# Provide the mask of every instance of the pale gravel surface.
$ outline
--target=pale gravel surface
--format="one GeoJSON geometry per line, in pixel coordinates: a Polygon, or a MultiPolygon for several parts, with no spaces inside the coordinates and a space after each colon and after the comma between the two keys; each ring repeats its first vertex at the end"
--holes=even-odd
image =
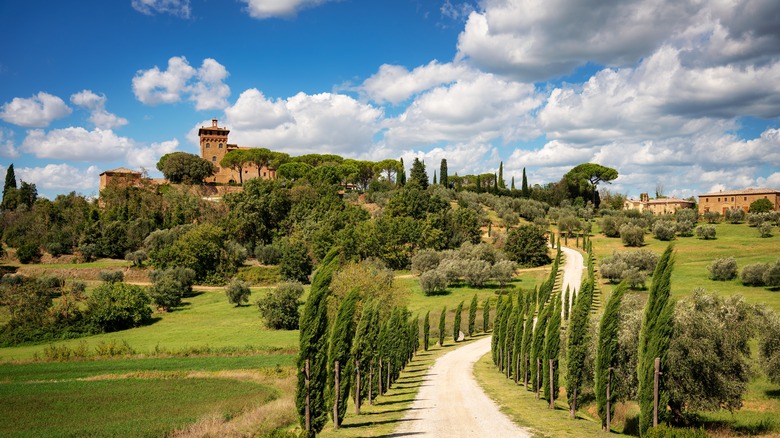
{"type": "Polygon", "coordinates": [[[421,388],[410,410],[393,436],[464,437],[530,437],[529,432],[512,423],[499,409],[495,402],[488,398],[476,381],[473,375],[473,364],[490,351],[492,338],[488,337],[461,347],[440,357],[428,371],[421,388]]]}
{"type": "Polygon", "coordinates": [[[584,260],[583,256],[579,251],[569,248],[561,246],[561,249],[565,256],[565,260],[563,264],[563,282],[561,290],[562,298],[564,297],[567,286],[570,288],[570,308],[571,308],[575,299],[581,283],[584,270],[584,260]]]}

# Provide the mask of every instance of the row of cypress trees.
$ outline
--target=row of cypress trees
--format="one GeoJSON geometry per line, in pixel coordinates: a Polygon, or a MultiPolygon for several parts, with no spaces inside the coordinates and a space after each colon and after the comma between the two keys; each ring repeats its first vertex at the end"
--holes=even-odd
{"type": "Polygon", "coordinates": [[[340,304],[334,322],[328,321],[327,304],[332,277],[341,265],[340,249],[334,249],[327,254],[313,278],[309,298],[306,302],[300,323],[300,352],[297,360],[298,372],[298,381],[296,393],[296,406],[305,436],[314,436],[323,429],[330,414],[336,428],[341,424],[346,413],[347,401],[350,396],[354,398],[357,414],[362,400],[367,398],[371,404],[375,397],[384,393],[399,376],[401,371],[412,358],[419,346],[419,318],[411,318],[408,310],[394,307],[389,315],[380,315],[381,304],[371,299],[362,302],[358,288],[349,292],[340,304]]]}

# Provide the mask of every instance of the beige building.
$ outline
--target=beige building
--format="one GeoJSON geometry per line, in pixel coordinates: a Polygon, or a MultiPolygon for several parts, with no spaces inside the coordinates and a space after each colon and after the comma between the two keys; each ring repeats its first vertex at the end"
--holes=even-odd
{"type": "Polygon", "coordinates": [[[142,178],[142,173],[137,171],[132,170],[125,168],[117,168],[117,169],[105,171],[100,174],[100,181],[99,188],[102,190],[111,184],[115,184],[121,187],[126,187],[139,186],[142,178]]]}
{"type": "Polygon", "coordinates": [[[214,118],[210,127],[201,127],[199,130],[200,156],[216,165],[217,171],[213,177],[206,178],[205,182],[225,184],[231,184],[238,183],[243,180],[254,178],[272,179],[276,179],[276,170],[269,166],[263,166],[259,167],[249,164],[242,169],[243,175],[239,176],[238,170],[220,167],[220,162],[228,152],[235,150],[249,150],[249,147],[240,147],[234,144],[228,144],[228,137],[230,130],[218,126],[218,120],[214,118]]]}
{"type": "Polygon", "coordinates": [[[696,204],[692,201],[675,198],[667,198],[649,199],[649,195],[646,193],[642,193],[639,200],[635,200],[629,199],[624,202],[624,210],[638,210],[641,212],[648,210],[655,214],[673,214],[679,210],[685,208],[694,208],[696,204]]]}
{"type": "Polygon", "coordinates": [[[780,190],[768,188],[748,188],[743,190],[721,191],[704,194],[699,196],[700,211],[705,212],[713,211],[723,214],[730,208],[741,208],[747,213],[751,203],[760,199],[768,199],[774,206],[774,211],[780,211],[780,190]]]}

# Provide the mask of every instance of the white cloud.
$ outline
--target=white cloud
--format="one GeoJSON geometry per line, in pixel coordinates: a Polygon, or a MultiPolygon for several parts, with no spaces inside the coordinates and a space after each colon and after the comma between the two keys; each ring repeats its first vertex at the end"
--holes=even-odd
{"type": "Polygon", "coordinates": [[[170,15],[186,19],[190,18],[191,15],[190,0],[132,0],[131,5],[134,9],[146,15],[153,15],[157,13],[169,14],[170,15]]]}
{"type": "MultiPolygon", "coordinates": [[[[425,162],[427,174],[431,179],[435,170],[438,174],[442,158],[447,160],[448,174],[453,176],[456,172],[461,175],[485,173],[494,169],[489,167],[493,162],[497,164],[500,160],[494,147],[487,143],[459,143],[448,145],[444,147],[436,147],[427,151],[419,150],[405,150],[399,154],[403,158],[407,173],[411,167],[415,157],[425,162]]],[[[381,155],[374,158],[379,159],[387,158],[387,155],[381,155]]]]}
{"type": "Polygon", "coordinates": [[[121,158],[134,147],[134,141],[128,138],[117,136],[113,131],[97,128],[93,131],[89,131],[81,127],[70,127],[62,129],[58,129],[47,132],[38,129],[29,131],[21,146],[22,151],[33,154],[39,158],[59,159],[79,161],[109,161],[121,158]]]}
{"type": "Polygon", "coordinates": [[[399,104],[414,95],[436,86],[453,82],[459,79],[464,79],[477,76],[478,72],[464,65],[449,63],[441,64],[434,60],[427,65],[418,67],[410,72],[404,66],[384,64],[380,67],[378,72],[367,79],[356,89],[376,103],[386,103],[399,104]]]}
{"type": "Polygon", "coordinates": [[[296,15],[298,11],[307,8],[315,7],[333,0],[240,0],[247,4],[247,11],[251,17],[261,19],[276,17],[292,17],[296,15]]]}
{"type": "Polygon", "coordinates": [[[225,68],[214,59],[206,58],[197,70],[190,65],[185,57],[171,57],[168,62],[168,70],[162,71],[156,66],[147,70],[139,70],[132,81],[133,90],[137,99],[146,105],[155,105],[163,103],[175,103],[180,101],[183,94],[189,94],[189,100],[193,101],[197,110],[218,109],[223,109],[228,106],[227,98],[230,94],[230,88],[223,82],[229,74],[225,68]]]}
{"type": "Polygon", "coordinates": [[[90,120],[96,127],[103,129],[111,129],[125,125],[129,122],[125,118],[119,117],[114,114],[108,112],[105,108],[105,104],[107,99],[105,95],[98,95],[89,90],[83,90],[70,96],[70,101],[75,105],[83,107],[91,111],[90,120]]]}
{"type": "Polygon", "coordinates": [[[11,159],[19,157],[19,153],[15,146],[13,138],[14,134],[10,129],[0,128],[0,157],[10,158],[11,159]]]}
{"type": "Polygon", "coordinates": [[[38,189],[51,190],[62,192],[96,190],[98,185],[100,171],[98,167],[93,165],[83,170],[74,167],[68,164],[63,163],[61,164],[49,164],[43,167],[28,167],[16,168],[15,171],[19,179],[35,184],[38,189]]]}
{"type": "Polygon", "coordinates": [[[0,113],[0,119],[19,126],[30,128],[46,127],[54,120],[62,118],[70,115],[72,111],[61,98],[44,92],[40,92],[31,98],[15,98],[10,102],[3,104],[0,113]]]}
{"type": "Polygon", "coordinates": [[[286,101],[279,99],[274,101],[265,97],[261,91],[253,88],[245,91],[241,94],[235,104],[225,110],[225,113],[232,127],[237,130],[250,129],[272,129],[284,123],[288,123],[293,121],[292,115],[287,107],[286,101]]]}
{"type": "Polygon", "coordinates": [[[173,152],[177,149],[180,142],[176,139],[171,140],[158,143],[153,143],[148,147],[139,147],[132,150],[127,153],[126,159],[131,168],[135,169],[139,169],[143,168],[148,170],[152,170],[156,169],[156,164],[163,155],[173,152]]]}

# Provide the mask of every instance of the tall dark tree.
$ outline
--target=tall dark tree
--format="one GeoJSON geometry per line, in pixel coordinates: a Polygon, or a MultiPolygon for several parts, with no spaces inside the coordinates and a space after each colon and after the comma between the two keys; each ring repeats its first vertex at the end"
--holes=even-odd
{"type": "Polygon", "coordinates": [[[505,251],[511,260],[515,261],[525,267],[534,267],[543,265],[550,262],[550,258],[548,254],[547,240],[544,229],[537,225],[530,224],[526,225],[522,225],[510,231],[506,241],[505,251]]]}
{"type": "Polygon", "coordinates": [[[453,331],[453,338],[454,342],[458,342],[461,329],[461,319],[463,306],[464,302],[462,300],[458,305],[454,316],[453,331]]]}
{"type": "Polygon", "coordinates": [[[514,176],[512,176],[511,181],[511,190],[514,191],[516,189],[515,186],[514,176]]]}
{"type": "Polygon", "coordinates": [[[550,405],[554,407],[554,401],[558,395],[559,360],[560,342],[560,329],[561,325],[562,301],[559,294],[555,294],[551,300],[552,312],[546,328],[544,354],[544,364],[543,385],[545,397],[551,402],[550,405]],[[549,361],[553,362],[551,375],[549,361]],[[550,392],[551,386],[553,391],[550,392]]]}
{"type": "Polygon", "coordinates": [[[514,365],[513,373],[515,382],[516,384],[520,379],[520,374],[522,367],[523,360],[522,351],[522,345],[525,327],[525,318],[529,301],[528,300],[528,295],[520,291],[518,295],[517,321],[515,325],[515,332],[513,337],[514,341],[511,349],[512,355],[512,361],[514,365]]]}
{"type": "Polygon", "coordinates": [[[446,159],[442,159],[441,161],[439,173],[439,183],[446,188],[449,188],[449,183],[448,172],[447,161],[446,159]]]}
{"type": "MultiPolygon", "coordinates": [[[[355,361],[355,366],[361,371],[361,385],[359,394],[361,399],[369,395],[370,386],[374,383],[374,371],[378,362],[378,355],[377,346],[380,326],[379,317],[379,302],[370,300],[363,305],[363,310],[357,328],[353,342],[352,351],[352,356],[355,361]]],[[[356,405],[360,404],[359,400],[355,400],[356,405]]]]}
{"type": "Polygon", "coordinates": [[[398,185],[401,186],[405,186],[407,178],[403,160],[403,158],[399,158],[400,164],[400,168],[398,172],[398,185]]]}
{"type": "Polygon", "coordinates": [[[530,196],[530,192],[528,184],[528,182],[526,174],[526,170],[527,169],[523,168],[523,172],[521,186],[521,196],[525,198],[529,198],[530,196]]]}
{"type": "Polygon", "coordinates": [[[513,306],[510,310],[506,325],[506,334],[503,343],[502,352],[506,376],[508,377],[513,376],[515,359],[514,351],[516,328],[518,324],[518,317],[523,318],[520,314],[520,310],[517,306],[513,306]]]}
{"type": "Polygon", "coordinates": [[[432,183],[433,185],[437,185],[437,174],[435,169],[433,175],[433,179],[432,183]]]}
{"type": "Polygon", "coordinates": [[[421,189],[426,190],[429,184],[428,177],[424,162],[416,158],[415,158],[410,171],[409,182],[408,180],[409,185],[413,185],[421,189]]]}
{"type": "Polygon", "coordinates": [[[475,328],[475,324],[478,304],[477,299],[477,295],[475,294],[472,299],[469,307],[468,326],[467,332],[469,337],[473,336],[474,333],[476,333],[475,328]]]}
{"type": "Polygon", "coordinates": [[[505,187],[505,182],[503,176],[503,161],[501,161],[500,164],[497,178],[497,185],[499,189],[504,189],[505,187]]]}
{"type": "Polygon", "coordinates": [[[16,192],[17,186],[14,167],[13,163],[11,163],[8,168],[6,173],[4,186],[3,188],[2,203],[2,207],[8,210],[12,210],[16,208],[16,192]]]}
{"type": "Polygon", "coordinates": [[[489,329],[490,313],[490,297],[486,298],[483,304],[483,325],[482,329],[483,333],[487,333],[489,329]]]}
{"type": "Polygon", "coordinates": [[[539,312],[539,316],[534,331],[530,357],[531,365],[530,363],[532,386],[537,395],[542,389],[540,385],[542,379],[537,376],[543,376],[543,369],[546,365],[544,359],[544,343],[547,325],[554,308],[554,303],[550,302],[543,306],[539,312]]]}
{"type": "Polygon", "coordinates": [[[297,365],[298,382],[296,392],[296,406],[302,428],[306,430],[306,415],[307,397],[309,401],[311,433],[315,434],[320,432],[326,423],[329,415],[328,405],[325,397],[328,374],[327,370],[328,348],[328,333],[327,300],[330,285],[334,272],[338,269],[340,262],[339,250],[335,249],[329,252],[323,260],[313,279],[309,297],[306,302],[300,324],[300,332],[299,336],[300,344],[297,365]],[[308,361],[308,388],[307,386],[306,361],[308,361]]]}
{"type": "Polygon", "coordinates": [[[430,327],[430,311],[427,311],[424,319],[423,326],[423,341],[424,351],[427,351],[429,347],[430,327]]]}
{"type": "Polygon", "coordinates": [[[521,343],[521,373],[523,377],[524,384],[529,383],[524,379],[530,375],[530,357],[533,341],[534,319],[534,313],[536,309],[535,297],[536,293],[528,296],[526,308],[526,316],[521,343]]]}
{"type": "Polygon", "coordinates": [[[493,362],[497,365],[499,364],[500,336],[500,324],[503,306],[504,306],[504,302],[503,297],[499,294],[496,304],[496,309],[491,340],[491,346],[492,358],[493,362]]]}
{"type": "Polygon", "coordinates": [[[592,302],[593,280],[588,275],[583,281],[576,299],[575,304],[571,312],[567,330],[568,334],[567,345],[567,392],[571,418],[575,417],[576,413],[578,396],[582,393],[582,388],[589,380],[586,370],[585,364],[589,349],[590,341],[589,326],[590,310],[592,302]]]}
{"type": "Polygon", "coordinates": [[[642,435],[653,425],[655,365],[655,359],[660,357],[660,368],[661,376],[658,387],[658,417],[659,423],[666,420],[669,401],[669,392],[666,386],[666,377],[668,373],[668,351],[673,331],[673,322],[674,302],[670,300],[671,284],[671,275],[674,263],[673,248],[670,244],[659,260],[653,275],[653,280],[645,307],[639,338],[638,371],[638,398],[640,409],[639,428],[642,435]]]}
{"type": "Polygon", "coordinates": [[[446,305],[442,310],[442,311],[440,315],[439,326],[439,345],[442,346],[444,345],[445,332],[446,328],[446,305]]]}
{"type": "Polygon", "coordinates": [[[611,379],[612,369],[617,366],[618,351],[619,312],[621,302],[626,290],[626,284],[622,283],[614,289],[606,306],[600,322],[595,369],[595,391],[598,415],[601,419],[602,429],[608,431],[607,418],[607,403],[610,410],[609,417],[613,415],[617,392],[611,384],[609,399],[607,395],[607,384],[611,379]]]}
{"type": "Polygon", "coordinates": [[[340,305],[331,334],[328,355],[328,367],[327,392],[328,405],[332,407],[337,400],[339,408],[335,411],[336,417],[332,419],[337,428],[341,424],[346,413],[347,401],[350,394],[354,364],[351,358],[351,352],[354,335],[356,330],[355,317],[356,307],[360,297],[359,289],[356,288],[349,292],[340,305]],[[338,361],[339,366],[338,373],[338,390],[335,385],[336,379],[336,372],[335,365],[338,361]]]}

